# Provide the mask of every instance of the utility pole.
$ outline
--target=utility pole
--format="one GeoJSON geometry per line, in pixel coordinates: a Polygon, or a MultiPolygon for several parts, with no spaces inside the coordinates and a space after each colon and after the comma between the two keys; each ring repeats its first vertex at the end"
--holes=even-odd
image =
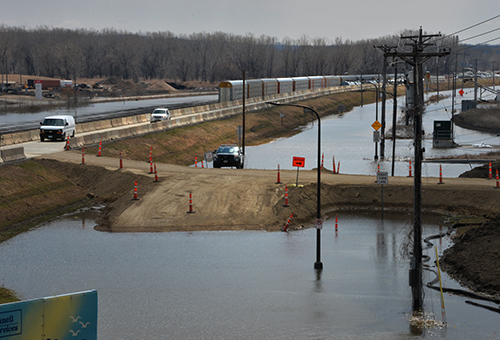
{"type": "Polygon", "coordinates": [[[360,102],[361,100],[360,107],[363,107],[363,79],[361,74],[360,84],[362,85],[360,85],[361,87],[360,86],[361,91],[361,95],[360,102]]]}
{"type": "Polygon", "coordinates": [[[394,177],[395,167],[395,160],[396,140],[396,136],[397,114],[397,90],[398,82],[397,67],[396,58],[393,58],[394,68],[394,83],[393,104],[393,116],[392,125],[393,123],[392,132],[393,145],[392,150],[392,169],[391,167],[392,173],[392,177],[394,177]]]}
{"type": "MultiPolygon", "coordinates": [[[[436,79],[437,97],[437,102],[439,103],[440,98],[438,97],[440,96],[439,89],[439,58],[436,58],[436,79]]],[[[439,51],[439,47],[437,47],[437,51],[439,51]]]]}
{"type": "Polygon", "coordinates": [[[383,161],[385,157],[385,130],[386,120],[385,122],[386,114],[386,96],[387,70],[387,66],[386,55],[384,52],[383,73],[382,95],[382,109],[381,113],[382,117],[381,137],[380,148],[380,156],[383,161]]]}
{"type": "Polygon", "coordinates": [[[387,72],[387,62],[386,60],[389,55],[389,52],[393,51],[397,46],[378,45],[380,46],[373,46],[376,48],[383,51],[383,57],[384,55],[383,64],[383,71],[382,78],[383,76],[382,91],[382,95],[381,122],[382,126],[381,127],[380,156],[383,161],[385,155],[385,128],[386,124],[385,120],[386,116],[386,94],[387,72]]]}
{"type": "Polygon", "coordinates": [[[493,90],[495,90],[495,61],[492,61],[492,68],[493,84],[493,90]]]}
{"type": "Polygon", "coordinates": [[[478,70],[477,63],[478,65],[478,60],[479,59],[475,58],[474,79],[474,101],[477,102],[477,92],[478,88],[477,77],[478,70]]]}
{"type": "Polygon", "coordinates": [[[245,155],[245,95],[246,97],[245,88],[246,87],[245,80],[245,72],[243,69],[243,85],[242,92],[243,90],[242,107],[242,153],[244,157],[245,155]]]}
{"type": "Polygon", "coordinates": [[[457,56],[455,53],[455,69],[453,75],[453,79],[452,102],[451,118],[452,124],[451,123],[452,132],[452,138],[454,135],[454,118],[455,108],[456,88],[457,84],[456,83],[457,74],[458,70],[458,65],[457,56]]]}
{"type": "Polygon", "coordinates": [[[422,162],[423,158],[422,137],[423,88],[423,71],[422,64],[429,59],[433,57],[441,57],[449,54],[449,51],[437,52],[424,52],[425,48],[433,44],[426,43],[433,37],[440,37],[442,34],[432,35],[423,35],[421,27],[417,36],[402,36],[401,39],[409,39],[413,42],[405,46],[412,46],[412,52],[392,52],[388,54],[394,57],[398,57],[402,59],[413,67],[414,93],[414,156],[415,160],[414,175],[414,191],[413,244],[413,256],[411,260],[410,277],[410,285],[412,288],[412,309],[415,314],[423,313],[423,294],[422,271],[422,239],[421,217],[422,195],[422,162]]]}

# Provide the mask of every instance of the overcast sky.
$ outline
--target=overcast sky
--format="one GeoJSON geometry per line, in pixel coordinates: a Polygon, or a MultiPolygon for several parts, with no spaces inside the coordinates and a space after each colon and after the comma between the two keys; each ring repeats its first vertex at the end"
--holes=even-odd
{"type": "MultiPolygon", "coordinates": [[[[131,32],[146,32],[169,31],[177,35],[204,32],[220,32],[242,35],[250,33],[256,36],[265,35],[277,38],[281,40],[285,37],[296,39],[304,35],[314,38],[326,38],[332,41],[339,37],[345,40],[361,40],[395,34],[399,35],[403,29],[417,29],[421,26],[425,32],[450,34],[500,14],[499,0],[420,0],[416,1],[400,0],[280,0],[128,0],[31,0],[11,1],[1,0],[0,23],[7,26],[34,28],[41,26],[75,29],[80,28],[99,30],[109,28],[131,32]]],[[[500,27],[500,17],[475,29],[458,34],[463,39],[500,27]]],[[[480,43],[500,36],[500,30],[489,35],[467,41],[467,43],[480,43]]],[[[500,40],[495,40],[492,44],[500,44],[500,40]]]]}

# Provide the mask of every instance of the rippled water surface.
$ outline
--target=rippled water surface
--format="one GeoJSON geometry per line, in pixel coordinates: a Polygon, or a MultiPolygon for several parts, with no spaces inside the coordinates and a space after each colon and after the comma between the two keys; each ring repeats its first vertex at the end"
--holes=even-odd
{"type": "MultiPolygon", "coordinates": [[[[97,288],[99,299],[98,339],[379,339],[413,339],[407,320],[411,312],[411,296],[408,284],[408,260],[402,258],[402,245],[410,228],[411,216],[387,214],[381,222],[379,214],[339,213],[337,232],[334,219],[326,220],[322,232],[322,261],[325,269],[319,274],[314,270],[316,229],[305,229],[288,233],[251,231],[152,233],[133,233],[113,234],[94,231],[93,215],[87,212],[63,218],[0,244],[0,282],[7,287],[15,289],[23,300],[97,288]]],[[[498,314],[465,304],[465,297],[446,296],[447,329],[428,329],[420,336],[428,338],[466,339],[496,338],[498,314]]],[[[439,293],[425,289],[425,310],[436,315],[436,320],[442,320],[439,293]]],[[[436,234],[440,229],[435,220],[426,218],[424,235],[436,234]]],[[[449,243],[436,241],[440,253],[449,243]]],[[[445,285],[455,287],[455,283],[444,275],[445,285]]],[[[434,278],[434,274],[425,272],[425,282],[434,278]]],[[[424,251],[433,257],[434,249],[424,251]]]]}

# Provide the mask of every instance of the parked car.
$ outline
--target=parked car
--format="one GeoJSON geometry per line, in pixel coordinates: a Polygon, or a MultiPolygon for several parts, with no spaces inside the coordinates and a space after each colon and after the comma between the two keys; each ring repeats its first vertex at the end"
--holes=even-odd
{"type": "Polygon", "coordinates": [[[243,169],[244,165],[244,157],[242,153],[240,148],[236,145],[222,145],[214,152],[213,159],[213,168],[230,167],[235,167],[238,169],[243,169]]]}
{"type": "Polygon", "coordinates": [[[40,139],[42,142],[46,139],[57,139],[66,140],[67,136],[75,137],[75,129],[76,129],[74,117],[67,115],[56,115],[47,117],[40,123],[40,139]]]}
{"type": "Polygon", "coordinates": [[[171,119],[171,115],[168,109],[169,108],[157,108],[151,113],[150,122],[152,123],[158,121],[166,120],[170,120],[171,119]]]}

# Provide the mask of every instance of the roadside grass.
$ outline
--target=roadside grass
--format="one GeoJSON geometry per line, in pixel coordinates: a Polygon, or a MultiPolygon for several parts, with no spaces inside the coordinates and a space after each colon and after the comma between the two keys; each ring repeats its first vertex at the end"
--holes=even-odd
{"type": "Polygon", "coordinates": [[[13,302],[20,301],[15,292],[2,286],[1,288],[0,286],[0,304],[10,303],[13,302]]]}
{"type": "Polygon", "coordinates": [[[60,215],[62,211],[66,212],[67,208],[86,198],[86,191],[76,186],[60,174],[33,161],[27,161],[16,164],[2,164],[2,175],[0,179],[2,190],[0,197],[0,209],[2,218],[0,220],[0,242],[26,231],[40,223],[60,215]]]}

